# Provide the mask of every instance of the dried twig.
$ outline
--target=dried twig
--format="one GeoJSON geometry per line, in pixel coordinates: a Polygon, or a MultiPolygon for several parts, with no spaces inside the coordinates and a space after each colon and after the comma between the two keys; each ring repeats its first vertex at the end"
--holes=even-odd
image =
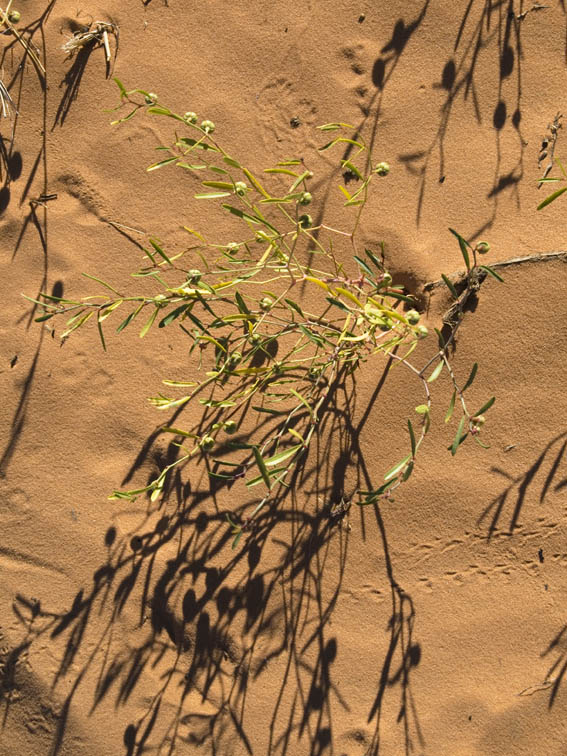
{"type": "MultiPolygon", "coordinates": [[[[551,252],[513,258],[499,262],[491,263],[490,268],[495,269],[502,268],[522,264],[528,262],[545,262],[560,259],[567,261],[567,251],[560,250],[551,252]]],[[[423,289],[427,292],[446,285],[442,278],[424,285],[423,289]]],[[[464,272],[456,272],[446,276],[453,282],[458,282],[466,277],[464,272]]]]}
{"type": "Polygon", "coordinates": [[[10,21],[7,11],[3,10],[0,6],[0,25],[4,25],[16,38],[18,41],[24,48],[34,64],[38,72],[42,77],[45,77],[46,73],[45,69],[36,53],[33,50],[29,42],[27,42],[10,21]]]}
{"type": "Polygon", "coordinates": [[[75,52],[80,51],[90,46],[98,45],[104,47],[107,68],[110,73],[112,58],[109,40],[109,33],[115,37],[116,44],[114,56],[115,60],[118,50],[119,29],[116,24],[107,22],[97,21],[92,24],[86,31],[75,32],[61,48],[72,58],[75,52]]]}
{"type": "MultiPolygon", "coordinates": [[[[540,178],[545,179],[553,167],[555,147],[557,142],[559,129],[562,127],[561,120],[563,116],[561,113],[557,113],[554,118],[553,123],[547,125],[549,135],[546,134],[543,138],[538,159],[538,165],[541,169],[541,164],[546,157],[548,157],[549,161],[545,168],[543,176],[540,178]]],[[[538,184],[538,189],[540,188],[543,182],[541,180],[538,184]]]]}
{"type": "Polygon", "coordinates": [[[9,92],[0,78],[0,115],[5,118],[11,116],[11,108],[17,113],[18,112],[11,97],[9,92]]]}

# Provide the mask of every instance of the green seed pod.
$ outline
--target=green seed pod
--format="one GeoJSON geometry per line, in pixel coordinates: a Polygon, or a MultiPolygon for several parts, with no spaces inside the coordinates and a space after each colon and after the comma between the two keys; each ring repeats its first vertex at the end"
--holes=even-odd
{"type": "Polygon", "coordinates": [[[201,127],[205,132],[209,134],[214,132],[215,128],[215,125],[212,121],[208,120],[203,120],[201,123],[201,127]]]}
{"type": "Polygon", "coordinates": [[[476,253],[483,255],[488,253],[490,250],[490,245],[488,242],[484,241],[479,241],[476,245],[475,249],[476,253]]]}
{"type": "Polygon", "coordinates": [[[155,103],[158,99],[158,95],[155,93],[151,92],[145,96],[145,100],[146,104],[150,105],[155,103]]]}
{"type": "Polygon", "coordinates": [[[251,333],[249,337],[249,342],[253,345],[257,345],[261,344],[263,340],[262,336],[258,333],[251,333]]]}
{"type": "Polygon", "coordinates": [[[390,167],[388,163],[386,162],[381,162],[375,167],[374,171],[377,175],[382,176],[387,176],[390,171],[390,167]]]}
{"type": "Polygon", "coordinates": [[[224,429],[227,434],[234,434],[237,430],[238,427],[236,422],[232,420],[231,420],[224,423],[224,429]]]}
{"type": "Polygon", "coordinates": [[[297,199],[298,204],[305,206],[311,203],[312,199],[312,197],[311,193],[307,192],[303,192],[299,198],[297,199]]]}
{"type": "Polygon", "coordinates": [[[21,19],[21,15],[19,11],[15,10],[11,10],[7,15],[8,16],[8,20],[13,24],[17,24],[20,20],[21,19]]]}
{"type": "Polygon", "coordinates": [[[157,304],[163,303],[167,298],[167,295],[163,294],[159,294],[154,297],[154,302],[157,304]]]}
{"type": "Polygon", "coordinates": [[[210,451],[215,445],[215,439],[210,436],[206,436],[201,439],[200,444],[201,448],[205,451],[210,451]]]}
{"type": "Polygon", "coordinates": [[[486,421],[484,416],[483,415],[479,415],[472,418],[471,421],[475,427],[480,427],[485,424],[486,421]]]}
{"type": "Polygon", "coordinates": [[[299,225],[303,228],[309,228],[313,225],[313,221],[311,216],[308,214],[304,214],[300,216],[299,215],[298,221],[299,225]]]}
{"type": "Polygon", "coordinates": [[[386,332],[392,329],[393,325],[391,319],[387,318],[383,318],[381,322],[378,325],[379,329],[384,332],[386,332]]]}
{"type": "Polygon", "coordinates": [[[236,351],[230,355],[228,359],[229,365],[232,366],[236,366],[242,359],[242,355],[240,352],[236,351]]]}
{"type": "Polygon", "coordinates": [[[269,311],[271,308],[273,304],[273,300],[269,297],[265,297],[260,300],[259,305],[260,309],[264,311],[269,311]]]}
{"type": "Polygon", "coordinates": [[[227,249],[228,253],[232,255],[238,252],[239,251],[239,247],[238,243],[234,242],[231,242],[227,244],[227,249]]]}
{"type": "Polygon", "coordinates": [[[235,184],[235,193],[239,196],[244,196],[248,188],[245,182],[239,181],[238,180],[235,184]]]}
{"type": "Polygon", "coordinates": [[[192,283],[196,283],[201,279],[202,275],[201,271],[197,269],[192,269],[188,271],[188,280],[192,283]]]}
{"type": "Polygon", "coordinates": [[[422,339],[427,337],[429,332],[427,328],[426,327],[422,325],[418,325],[416,331],[418,338],[422,339]]]}
{"type": "Polygon", "coordinates": [[[386,272],[382,274],[382,278],[380,284],[384,286],[389,286],[391,285],[393,280],[391,275],[387,272],[386,272]]]}
{"type": "Polygon", "coordinates": [[[420,313],[413,309],[406,312],[405,316],[407,320],[410,325],[417,325],[420,319],[420,313]]]}
{"type": "Polygon", "coordinates": [[[187,122],[193,124],[197,123],[198,118],[196,113],[191,111],[189,111],[184,114],[183,119],[187,122]]]}

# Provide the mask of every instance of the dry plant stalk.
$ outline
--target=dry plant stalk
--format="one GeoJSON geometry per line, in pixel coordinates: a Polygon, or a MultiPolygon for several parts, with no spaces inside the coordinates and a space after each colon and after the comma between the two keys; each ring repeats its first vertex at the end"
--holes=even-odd
{"type": "Polygon", "coordinates": [[[44,77],[46,73],[45,69],[38,56],[32,48],[29,42],[27,42],[14,26],[10,20],[9,15],[10,6],[12,0],[10,0],[6,9],[0,8],[0,27],[5,26],[16,38],[30,57],[40,75],[44,77]]]}
{"type": "Polygon", "coordinates": [[[102,45],[104,48],[107,66],[110,67],[112,58],[109,40],[109,34],[113,34],[116,41],[115,57],[116,57],[119,31],[118,26],[110,22],[95,21],[87,31],[74,33],[61,48],[72,58],[75,52],[83,50],[92,45],[102,45]]]}

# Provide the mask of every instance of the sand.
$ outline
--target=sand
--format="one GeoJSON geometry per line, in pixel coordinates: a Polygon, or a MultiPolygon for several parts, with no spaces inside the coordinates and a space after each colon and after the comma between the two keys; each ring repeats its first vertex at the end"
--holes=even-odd
{"type": "MultiPolygon", "coordinates": [[[[62,323],[35,323],[29,301],[41,291],[73,297],[99,291],[83,271],[121,286],[140,263],[140,252],[109,220],[151,233],[173,251],[185,243],[184,224],[203,230],[204,206],[193,199],[195,181],[175,170],[145,171],[172,134],[168,119],[137,118],[119,127],[110,127],[119,92],[107,74],[103,48],[70,61],[60,48],[79,23],[114,22],[121,33],[113,72],[127,85],[157,92],[162,103],[213,120],[228,150],[258,172],[293,154],[307,159],[315,172],[316,208],[341,215],[332,156],[315,152],[322,139],[314,126],[331,121],[350,121],[373,143],[374,158],[390,162],[391,174],[378,185],[363,218],[362,234],[370,247],[384,240],[389,271],[424,301],[429,328],[440,325],[450,297],[439,287],[426,296],[423,285],[464,267],[450,226],[472,241],[489,239],[491,263],[564,250],[564,203],[560,200],[540,212],[538,155],[548,125],[565,104],[567,17],[563,1],[538,10],[529,2],[318,2],[117,1],[79,6],[70,0],[19,0],[20,30],[35,46],[46,70],[45,85],[13,36],[1,35],[1,75],[18,109],[9,173],[2,161],[0,216],[2,307],[0,326],[0,753],[103,756],[157,754],[396,756],[403,753],[440,756],[559,755],[566,751],[567,591],[565,421],[565,262],[563,257],[502,267],[505,284],[488,279],[458,332],[452,366],[461,377],[478,361],[479,373],[470,393],[473,404],[497,396],[482,433],[490,451],[467,442],[454,458],[447,450],[456,428],[442,423],[451,389],[444,377],[434,384],[433,428],[412,477],[391,500],[364,509],[353,505],[340,524],[328,516],[330,502],[380,482],[385,471],[407,452],[406,420],[417,402],[409,377],[395,370],[381,383],[383,363],[367,365],[340,398],[349,412],[329,417],[293,490],[231,551],[225,512],[245,513],[252,500],[243,486],[211,493],[203,463],[186,470],[163,502],[108,500],[112,489],[146,483],[171,457],[170,437],[158,432],[164,418],[145,399],[159,392],[162,378],[188,379],[194,369],[184,334],[174,327],[109,335],[104,354],[95,327],[77,331],[61,346],[62,323]]],[[[217,238],[228,243],[233,227],[219,215],[217,238]]],[[[559,130],[555,156],[566,157],[565,136],[559,130]]],[[[10,121],[1,119],[0,134],[9,146],[10,121]]],[[[437,347],[429,339],[422,346],[424,363],[437,347]]]]}

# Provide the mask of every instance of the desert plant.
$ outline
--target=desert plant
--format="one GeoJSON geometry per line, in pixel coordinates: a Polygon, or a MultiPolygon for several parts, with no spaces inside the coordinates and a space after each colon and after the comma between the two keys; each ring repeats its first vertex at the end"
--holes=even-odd
{"type": "Polygon", "coordinates": [[[172,256],[154,237],[149,237],[142,268],[134,275],[150,278],[157,290],[152,296],[118,290],[102,279],[94,278],[107,292],[97,297],[70,299],[44,294],[34,302],[42,307],[38,322],[62,315],[67,318],[63,339],[90,321],[96,324],[104,350],[107,346],[103,329],[119,309],[133,308],[115,329],[119,332],[140,319],[142,338],[155,323],[160,328],[176,323],[187,334],[196,363],[192,376],[162,381],[177,393],[152,397],[150,401],[160,411],[175,410],[190,402],[200,402],[204,411],[198,426],[188,429],[166,426],[162,430],[175,436],[183,453],[149,484],[137,489],[114,492],[111,498],[124,499],[148,493],[153,501],[162,496],[170,470],[200,455],[209,455],[209,475],[228,482],[243,478],[247,487],[264,486],[267,491],[243,524],[228,518],[234,533],[234,547],[251,520],[289,479],[291,471],[301,462],[319,426],[331,394],[347,374],[356,372],[363,364],[379,356],[406,366],[421,387],[424,397],[416,407],[417,419],[407,419],[408,453],[387,471],[381,484],[371,491],[358,491],[358,504],[370,504],[390,494],[413,473],[417,455],[430,426],[431,400],[430,385],[445,369],[453,386],[446,422],[458,406],[461,420],[449,449],[453,455],[469,435],[478,442],[486,411],[493,405],[493,397],[474,413],[469,411],[464,395],[477,374],[476,362],[464,384],[459,383],[450,364],[448,350],[460,323],[466,298],[479,287],[478,277],[495,271],[477,264],[477,256],[489,250],[484,241],[473,247],[454,230],[467,269],[459,290],[447,276],[443,278],[455,301],[443,333],[436,329],[440,347],[422,369],[409,360],[420,340],[428,336],[413,295],[394,283],[385,267],[383,249],[359,249],[359,224],[371,187],[390,173],[386,162],[373,163],[364,140],[348,123],[327,123],[318,130],[333,137],[318,149],[349,148],[340,163],[341,169],[357,177],[356,191],[339,188],[352,215],[350,231],[339,229],[325,219],[315,222],[310,212],[313,174],[302,159],[288,159],[264,170],[266,179],[277,183],[272,189],[223,148],[213,122],[189,111],[181,116],[160,103],[156,94],[139,89],[127,91],[119,80],[121,104],[130,104],[131,110],[113,123],[124,123],[140,111],[174,120],[179,130],[172,145],[158,147],[162,158],[148,167],[148,172],[172,165],[197,176],[202,188],[194,196],[242,222],[242,237],[229,243],[208,238],[215,225],[211,222],[203,232],[186,227],[190,248],[172,256]],[[268,421],[247,433],[245,419],[248,413],[257,413],[268,421]],[[338,257],[345,257],[345,246],[353,265],[345,266],[338,257]]]}

